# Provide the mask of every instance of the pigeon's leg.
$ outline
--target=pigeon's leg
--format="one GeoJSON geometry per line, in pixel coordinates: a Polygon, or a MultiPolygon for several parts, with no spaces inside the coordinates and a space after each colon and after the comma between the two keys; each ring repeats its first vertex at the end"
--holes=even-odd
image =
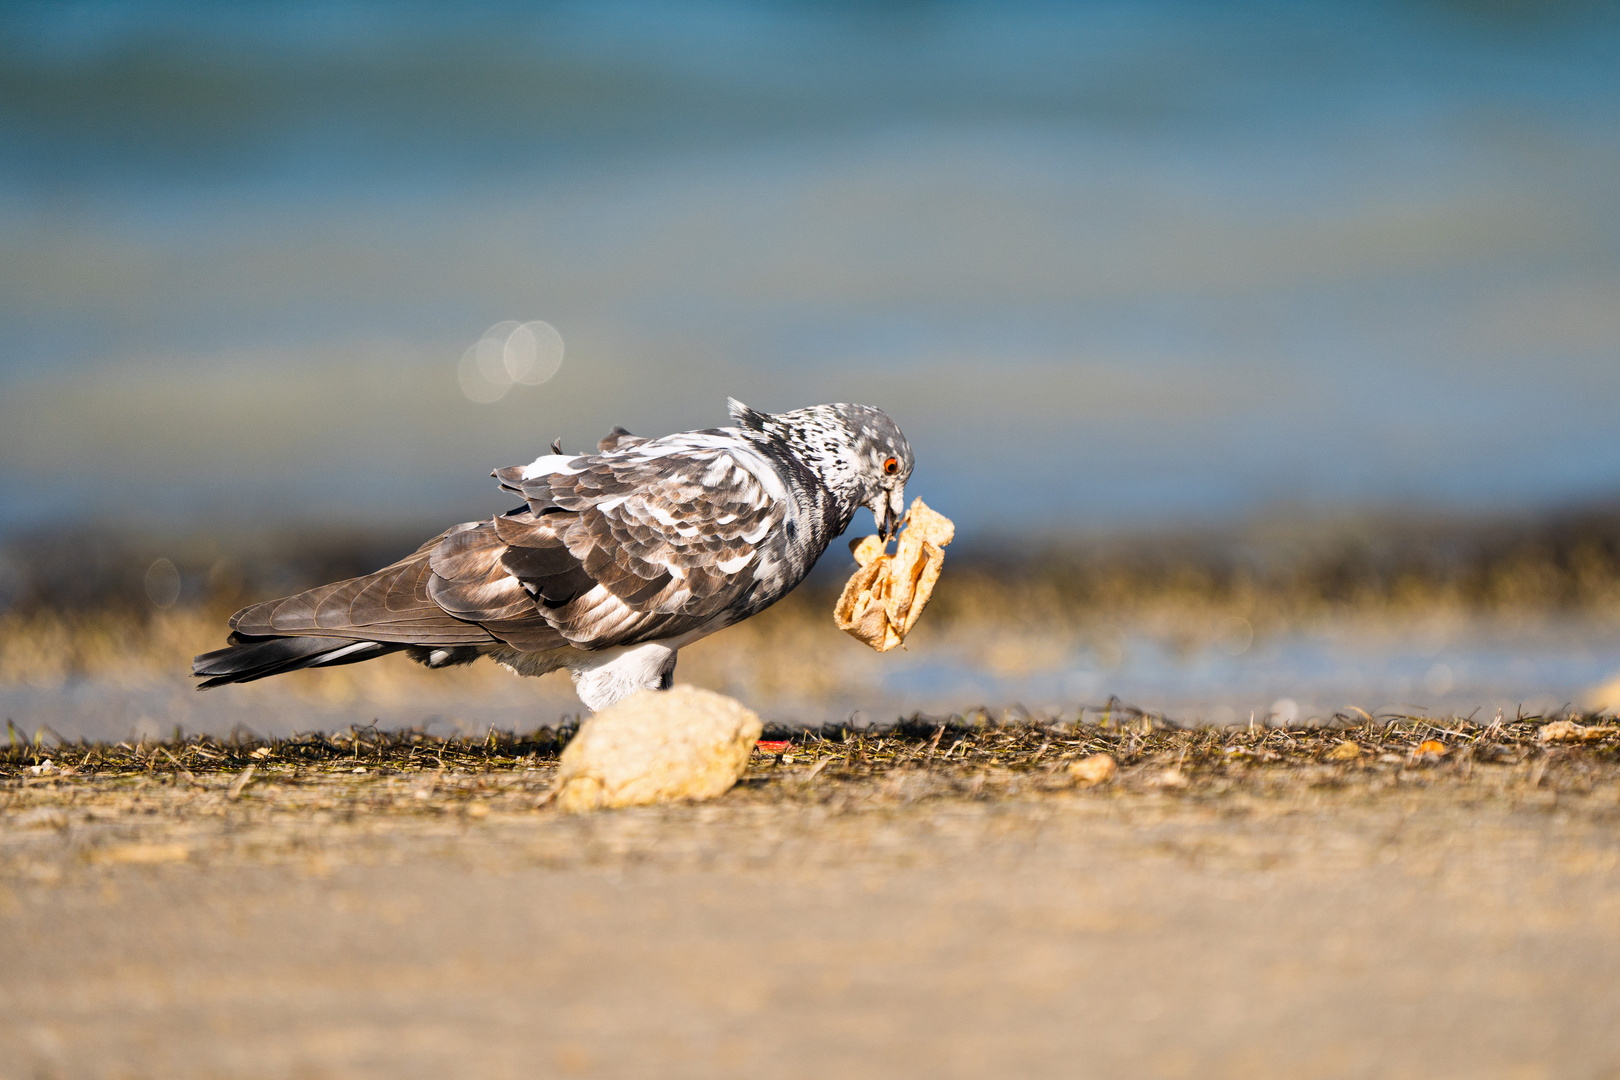
{"type": "Polygon", "coordinates": [[[588,709],[598,711],[643,689],[668,689],[672,684],[678,650],[663,642],[651,642],[632,646],[618,647],[580,654],[568,664],[577,693],[588,709]]]}

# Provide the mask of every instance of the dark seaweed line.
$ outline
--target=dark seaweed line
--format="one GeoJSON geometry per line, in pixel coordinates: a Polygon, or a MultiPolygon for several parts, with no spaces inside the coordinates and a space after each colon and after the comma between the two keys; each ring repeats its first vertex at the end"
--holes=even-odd
{"type": "MultiPolygon", "coordinates": [[[[1262,765],[1282,767],[1340,763],[1423,765],[1522,764],[1538,757],[1575,752],[1595,764],[1620,762],[1620,741],[1611,735],[1569,747],[1542,744],[1543,717],[1522,716],[1480,724],[1466,718],[1405,716],[1383,717],[1307,729],[1174,727],[1134,710],[1117,710],[1101,723],[1022,721],[999,724],[982,710],[942,718],[915,716],[886,729],[853,731],[844,727],[767,731],[767,738],[789,744],[780,752],[800,760],[814,756],[839,773],[878,773],[900,768],[1045,770],[1095,753],[1110,753],[1123,768],[1159,764],[1206,776],[1262,765]],[[1347,742],[1360,751],[1345,758],[1347,742]]],[[[571,725],[523,734],[492,729],[483,737],[437,736],[411,730],[385,731],[369,725],[338,733],[264,738],[242,730],[226,738],[199,735],[151,742],[69,742],[22,738],[13,726],[9,744],[0,747],[0,778],[24,781],[48,775],[214,774],[239,772],[249,766],[330,769],[359,766],[403,772],[433,770],[497,771],[554,762],[576,729],[571,725]]]]}

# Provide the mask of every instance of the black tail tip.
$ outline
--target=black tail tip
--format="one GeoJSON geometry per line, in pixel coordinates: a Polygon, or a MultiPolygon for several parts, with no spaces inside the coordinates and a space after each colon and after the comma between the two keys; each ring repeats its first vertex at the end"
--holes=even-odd
{"type": "Polygon", "coordinates": [[[197,688],[201,690],[229,684],[247,682],[311,666],[353,663],[373,658],[395,648],[380,643],[321,636],[304,636],[249,638],[233,633],[229,647],[196,656],[193,661],[192,676],[205,679],[197,688]]]}

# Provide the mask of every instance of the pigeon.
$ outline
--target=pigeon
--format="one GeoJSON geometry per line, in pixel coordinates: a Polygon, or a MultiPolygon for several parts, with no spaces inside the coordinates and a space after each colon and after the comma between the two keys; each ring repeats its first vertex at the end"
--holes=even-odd
{"type": "Polygon", "coordinates": [[[914,461],[910,445],[896,423],[880,409],[858,404],[828,404],[772,414],[727,399],[734,426],[695,430],[648,440],[616,426],[592,454],[565,454],[558,443],[530,464],[497,469],[491,474],[525,505],[491,519],[455,525],[403,559],[373,573],[250,606],[231,616],[229,647],[195,657],[193,671],[203,689],[309,668],[358,662],[399,651],[433,669],[490,658],[519,674],[535,676],[566,668],[583,703],[594,712],[641,690],[670,688],[679,648],[767,609],[797,586],[864,505],[885,539],[897,530],[914,461]]]}

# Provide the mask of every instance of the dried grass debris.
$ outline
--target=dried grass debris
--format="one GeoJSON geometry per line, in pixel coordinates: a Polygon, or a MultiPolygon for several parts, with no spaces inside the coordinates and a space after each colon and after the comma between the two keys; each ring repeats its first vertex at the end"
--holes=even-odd
{"type": "MultiPolygon", "coordinates": [[[[744,772],[726,801],[757,805],[816,804],[835,814],[939,800],[1106,800],[1156,794],[1243,810],[1247,798],[1284,799],[1332,790],[1335,798],[1380,799],[1426,789],[1468,800],[1581,800],[1612,809],[1620,795],[1620,732],[1605,735],[1609,718],[1581,713],[1508,717],[1477,725],[1466,718],[1381,715],[1314,729],[1179,728],[1115,704],[1082,722],[968,710],[949,716],[914,717],[884,728],[771,729],[767,738],[791,745],[792,753],[764,754],[739,739],[744,772]],[[1112,778],[1088,784],[1076,767],[1101,754],[1114,762],[1112,778]],[[1593,737],[1543,742],[1543,728],[1565,719],[1593,737]],[[1173,766],[1186,785],[1167,789],[1158,780],[1173,766]],[[1428,740],[1450,747],[1444,758],[1419,752],[1428,740]],[[1336,756],[1347,741],[1362,748],[1355,760],[1336,756]]],[[[188,737],[157,743],[0,742],[0,831],[36,837],[57,829],[74,844],[93,843],[112,822],[123,840],[152,839],[142,822],[262,822],[289,835],[360,817],[450,818],[475,823],[486,806],[491,824],[548,812],[562,751],[574,730],[568,726],[520,735],[495,730],[480,738],[371,728],[282,739],[188,737]],[[256,771],[234,801],[227,792],[250,764],[256,771]],[[30,771],[47,759],[57,767],[47,774],[30,771]]]]}

